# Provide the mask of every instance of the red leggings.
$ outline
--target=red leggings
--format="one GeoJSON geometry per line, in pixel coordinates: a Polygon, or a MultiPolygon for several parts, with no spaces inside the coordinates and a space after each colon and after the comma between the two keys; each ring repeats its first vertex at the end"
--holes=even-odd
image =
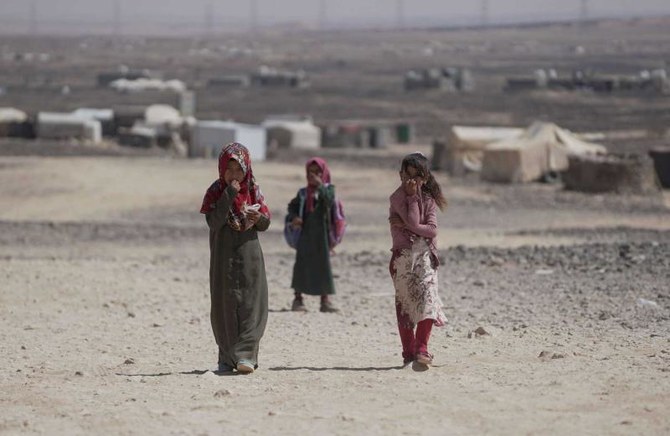
{"type": "Polygon", "coordinates": [[[413,327],[407,327],[412,324],[406,314],[402,314],[399,305],[396,305],[396,312],[397,316],[399,333],[403,349],[402,354],[403,358],[410,359],[420,352],[428,353],[428,344],[434,320],[428,319],[421,321],[416,325],[416,334],[413,327]]]}

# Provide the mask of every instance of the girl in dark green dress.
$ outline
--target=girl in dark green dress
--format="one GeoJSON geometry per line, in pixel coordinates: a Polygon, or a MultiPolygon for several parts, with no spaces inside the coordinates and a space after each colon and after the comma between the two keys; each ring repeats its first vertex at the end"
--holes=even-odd
{"type": "Polygon", "coordinates": [[[307,186],[301,189],[288,206],[288,219],[292,226],[302,228],[296,249],[296,258],[293,271],[292,286],[295,292],[292,311],[306,311],[302,294],[320,296],[321,300],[320,308],[321,312],[333,313],[339,311],[332,303],[329,296],[335,293],[330,260],[331,250],[340,242],[344,232],[345,222],[341,203],[335,197],[335,186],[330,183],[330,172],[325,160],[314,157],[306,163],[307,186]]]}
{"type": "Polygon", "coordinates": [[[248,150],[240,143],[232,143],[224,147],[219,157],[219,179],[212,184],[205,195],[201,211],[205,215],[210,231],[210,269],[211,323],[218,349],[218,371],[223,372],[236,370],[240,373],[251,373],[257,368],[259,344],[266,325],[268,313],[268,293],[264,259],[257,232],[267,230],[270,223],[270,214],[258,185],[253,176],[248,150]]]}

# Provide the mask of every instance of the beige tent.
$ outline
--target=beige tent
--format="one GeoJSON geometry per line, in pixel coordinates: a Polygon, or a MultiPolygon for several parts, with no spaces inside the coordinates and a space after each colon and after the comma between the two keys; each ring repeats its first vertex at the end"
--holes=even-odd
{"type": "Polygon", "coordinates": [[[276,119],[267,119],[261,124],[267,130],[267,138],[268,144],[276,143],[277,148],[292,148],[313,149],[320,148],[321,144],[321,129],[312,123],[311,120],[295,121],[276,119]]]}
{"type": "Polygon", "coordinates": [[[565,171],[568,167],[568,156],[605,154],[606,150],[604,146],[583,141],[570,132],[550,123],[538,123],[533,124],[520,136],[499,141],[488,145],[485,150],[482,165],[481,178],[488,181],[508,183],[533,181],[550,172],[558,172],[565,171]]]}
{"type": "Polygon", "coordinates": [[[489,144],[500,140],[512,138],[520,136],[525,130],[521,128],[495,127],[463,126],[453,126],[450,130],[446,144],[441,148],[435,150],[433,159],[437,168],[443,169],[453,175],[462,175],[467,171],[480,171],[485,147],[489,144]]]}
{"type": "Polygon", "coordinates": [[[8,107],[0,107],[0,123],[18,123],[25,122],[28,118],[26,113],[17,109],[8,107]]]}

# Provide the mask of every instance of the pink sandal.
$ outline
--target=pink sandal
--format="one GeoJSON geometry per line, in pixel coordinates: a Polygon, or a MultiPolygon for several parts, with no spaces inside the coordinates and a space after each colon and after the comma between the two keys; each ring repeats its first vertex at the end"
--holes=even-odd
{"type": "Polygon", "coordinates": [[[434,356],[431,354],[427,352],[418,352],[416,355],[416,361],[421,364],[428,365],[432,365],[434,356]]]}

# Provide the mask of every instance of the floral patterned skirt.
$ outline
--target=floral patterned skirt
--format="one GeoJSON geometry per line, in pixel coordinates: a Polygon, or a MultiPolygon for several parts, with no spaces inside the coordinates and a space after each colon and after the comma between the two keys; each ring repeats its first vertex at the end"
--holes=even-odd
{"type": "Polygon", "coordinates": [[[411,324],[415,324],[426,319],[433,319],[436,326],[443,326],[448,321],[442,309],[443,305],[438,294],[438,282],[437,269],[433,266],[432,255],[429,247],[424,238],[417,238],[410,249],[404,249],[395,253],[391,261],[390,269],[395,289],[395,298],[402,314],[411,324]]]}

